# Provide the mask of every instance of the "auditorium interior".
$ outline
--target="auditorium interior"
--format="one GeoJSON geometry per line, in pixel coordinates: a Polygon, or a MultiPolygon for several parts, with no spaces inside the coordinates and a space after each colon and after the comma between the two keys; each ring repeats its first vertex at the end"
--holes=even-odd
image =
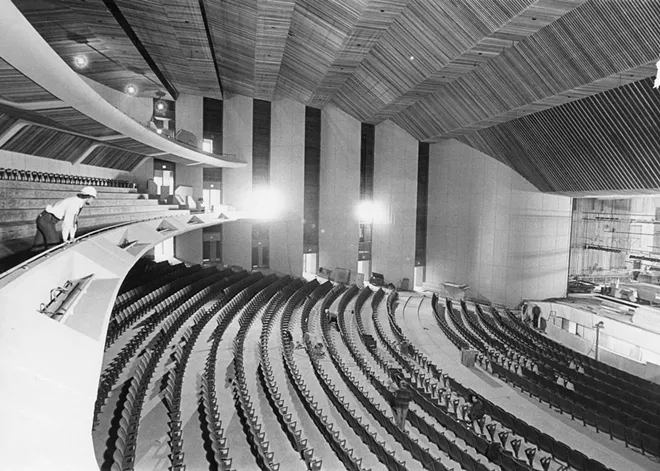
{"type": "Polygon", "coordinates": [[[0,0],[0,420],[0,468],[9,471],[292,471],[296,470],[561,471],[660,470],[660,0],[0,0]],[[76,240],[37,251],[35,221],[45,208],[91,185],[99,194],[76,216],[76,240]],[[411,396],[402,422],[400,398],[411,396]]]}

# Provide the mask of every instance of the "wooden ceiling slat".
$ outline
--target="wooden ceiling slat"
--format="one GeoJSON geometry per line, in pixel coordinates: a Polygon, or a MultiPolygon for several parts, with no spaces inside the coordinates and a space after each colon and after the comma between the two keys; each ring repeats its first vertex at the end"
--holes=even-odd
{"type": "Polygon", "coordinates": [[[130,171],[141,162],[144,156],[132,152],[127,150],[122,150],[115,148],[100,146],[93,150],[86,158],[83,162],[83,164],[128,171],[130,171]]]}
{"type": "Polygon", "coordinates": [[[93,144],[93,141],[77,136],[63,133],[56,130],[34,126],[27,126],[21,130],[6,143],[2,147],[3,150],[59,160],[73,162],[88,148],[93,144]]]}
{"type": "Polygon", "coordinates": [[[68,128],[76,132],[87,135],[91,137],[100,137],[116,135],[117,132],[97,122],[73,108],[63,108],[40,110],[38,114],[52,120],[63,127],[68,128]]]}
{"type": "Polygon", "coordinates": [[[0,57],[0,97],[6,100],[17,103],[41,102],[46,101],[55,101],[57,98],[29,79],[0,57]]]}
{"type": "Polygon", "coordinates": [[[660,139],[657,132],[660,127],[660,95],[652,88],[653,80],[649,78],[577,101],[465,135],[461,140],[489,155],[504,161],[543,191],[563,192],[645,190],[660,187],[660,139]]]}
{"type": "Polygon", "coordinates": [[[108,143],[109,144],[114,147],[119,147],[128,150],[137,153],[146,155],[163,152],[160,150],[129,138],[122,138],[118,139],[115,139],[108,143]]]}
{"type": "Polygon", "coordinates": [[[280,0],[276,2],[265,0],[257,0],[257,18],[255,48],[254,91],[253,97],[257,99],[272,101],[274,97],[276,86],[290,28],[295,4],[295,0],[280,0]]]}
{"type": "Polygon", "coordinates": [[[156,77],[131,43],[101,0],[91,0],[83,2],[76,0],[59,0],[55,2],[44,0],[15,0],[16,5],[39,33],[68,64],[73,65],[73,58],[78,55],[85,55],[89,61],[87,67],[78,72],[100,83],[123,92],[127,84],[132,83],[138,87],[140,94],[153,96],[161,87],[156,77]]]}
{"type": "MultiPolygon", "coordinates": [[[[403,115],[410,115],[409,123],[417,120],[424,123],[424,114],[440,109],[440,103],[445,102],[448,95],[456,96],[459,82],[478,82],[489,83],[491,88],[503,90],[498,96],[505,98],[506,106],[495,106],[490,114],[483,114],[476,119],[481,127],[491,126],[504,116],[511,117],[510,112],[514,107],[525,113],[535,112],[547,102],[561,103],[558,93],[582,97],[607,90],[612,80],[603,80],[598,86],[594,86],[594,79],[602,80],[620,72],[646,65],[657,60],[657,52],[660,48],[660,36],[657,31],[655,19],[660,15],[660,6],[655,2],[622,2],[597,0],[586,3],[541,30],[529,39],[514,47],[516,60],[511,49],[481,66],[473,72],[444,87],[426,99],[424,105],[416,103],[395,117],[395,122],[403,115]],[[515,61],[523,60],[530,65],[520,64],[523,69],[531,66],[537,73],[518,76],[511,64],[515,61]],[[534,86],[544,80],[549,89],[539,105],[538,91],[545,87],[534,86]],[[635,23],[636,35],[626,34],[627,23],[620,18],[628,18],[635,23]],[[645,36],[641,45],[634,42],[638,36],[645,36]],[[567,37],[574,37],[574,41],[567,41],[567,37]]],[[[429,140],[438,139],[473,129],[473,123],[465,123],[455,129],[448,129],[441,123],[448,121],[448,117],[436,112],[431,126],[418,129],[416,134],[423,135],[429,140]]],[[[461,96],[459,109],[473,109],[484,100],[489,100],[488,96],[479,97],[461,96]]]]}
{"type": "Polygon", "coordinates": [[[277,92],[284,96],[294,98],[303,103],[308,104],[317,88],[323,80],[360,17],[366,6],[366,0],[339,0],[324,2],[313,0],[298,0],[295,5],[292,20],[292,25],[282,61],[281,72],[277,86],[277,92]]]}
{"type": "Polygon", "coordinates": [[[209,25],[214,44],[225,91],[254,97],[255,83],[255,54],[257,31],[257,0],[227,0],[222,2],[210,1],[205,2],[209,25]]]}

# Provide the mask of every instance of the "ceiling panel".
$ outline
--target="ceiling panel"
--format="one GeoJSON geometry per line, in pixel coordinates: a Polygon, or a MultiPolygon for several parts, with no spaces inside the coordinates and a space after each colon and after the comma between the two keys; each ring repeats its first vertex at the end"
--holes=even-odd
{"type": "Polygon", "coordinates": [[[74,109],[75,108],[62,108],[43,110],[39,110],[38,114],[52,120],[61,126],[92,137],[104,137],[118,134],[116,131],[103,125],[74,109]]]}
{"type": "Polygon", "coordinates": [[[164,90],[162,85],[101,0],[60,0],[56,1],[42,0],[14,0],[16,5],[39,33],[64,60],[73,67],[74,57],[84,55],[89,62],[84,69],[75,69],[80,73],[111,88],[121,91],[130,83],[136,85],[141,96],[153,96],[160,90],[164,90]]]}
{"type": "Polygon", "coordinates": [[[145,156],[133,152],[112,147],[101,146],[94,149],[85,159],[82,163],[87,165],[91,165],[128,171],[132,170],[144,160],[145,156]]]}
{"type": "Polygon", "coordinates": [[[6,62],[0,58],[0,98],[11,102],[20,103],[55,101],[58,99],[33,82],[6,62]]]}
{"type": "Polygon", "coordinates": [[[63,161],[74,162],[94,143],[93,141],[82,137],[64,133],[53,129],[36,126],[27,126],[21,130],[0,148],[4,150],[63,161]]]}
{"type": "Polygon", "coordinates": [[[542,191],[557,192],[597,192],[660,188],[660,95],[654,88],[650,78],[574,102],[462,136],[461,141],[509,165],[542,191]]]}

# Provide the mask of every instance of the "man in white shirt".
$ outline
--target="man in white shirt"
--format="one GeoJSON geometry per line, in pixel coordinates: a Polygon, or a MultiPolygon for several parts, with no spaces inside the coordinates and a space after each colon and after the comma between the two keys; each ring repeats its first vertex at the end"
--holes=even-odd
{"type": "Polygon", "coordinates": [[[66,243],[70,243],[74,241],[77,225],[78,215],[83,207],[90,204],[97,196],[97,192],[94,187],[86,186],[75,196],[63,199],[52,205],[48,205],[45,210],[40,213],[36,220],[37,230],[32,250],[39,250],[42,244],[46,250],[50,247],[60,243],[60,239],[56,229],[57,222],[62,221],[62,240],[66,243]]]}

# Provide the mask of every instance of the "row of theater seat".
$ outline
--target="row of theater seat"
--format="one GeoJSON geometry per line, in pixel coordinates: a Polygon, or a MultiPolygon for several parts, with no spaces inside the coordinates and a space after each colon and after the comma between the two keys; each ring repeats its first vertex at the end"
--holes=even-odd
{"type": "MultiPolygon", "coordinates": [[[[567,464],[573,466],[569,460],[570,456],[574,464],[579,464],[578,471],[593,470],[603,470],[607,469],[603,464],[597,461],[586,457],[579,452],[530,426],[508,412],[499,408],[485,399],[481,398],[489,415],[497,414],[501,415],[504,424],[516,432],[516,434],[523,437],[532,443],[536,443],[541,450],[551,453],[554,458],[567,464]]],[[[446,328],[451,329],[446,322],[443,323],[438,320],[443,317],[440,313],[437,296],[434,296],[433,303],[435,313],[438,324],[444,332],[446,328]]],[[[455,324],[462,336],[464,333],[467,337],[472,338],[471,334],[463,329],[458,328],[460,325],[457,320],[455,324]]],[[[456,382],[456,387],[464,389],[466,394],[470,392],[456,382]]],[[[492,357],[489,365],[495,365],[497,364],[492,357]]],[[[447,302],[447,310],[451,309],[451,303],[447,302]]],[[[480,343],[473,339],[477,345],[480,343]]],[[[488,351],[484,353],[487,355],[488,351]]]]}
{"type": "Polygon", "coordinates": [[[496,315],[504,329],[503,334],[515,334],[508,339],[514,345],[536,361],[547,364],[550,375],[560,374],[569,379],[574,386],[574,392],[567,391],[571,396],[582,397],[581,403],[597,406],[598,411],[610,416],[623,425],[634,427],[640,431],[652,436],[660,436],[660,418],[658,405],[637,395],[634,390],[622,390],[566,366],[559,357],[542,351],[522,337],[518,335],[501,319],[496,315]]]}
{"type": "MultiPolygon", "coordinates": [[[[557,409],[561,412],[570,414],[573,419],[582,420],[584,425],[594,426],[598,432],[606,432],[612,439],[617,438],[632,446],[641,449],[642,453],[649,453],[660,457],[660,443],[657,437],[657,428],[654,422],[643,421],[644,415],[640,414],[636,417],[629,415],[634,405],[621,402],[614,402],[607,394],[592,388],[578,381],[577,374],[571,375],[575,390],[571,390],[559,385],[551,379],[536,373],[522,366],[522,376],[515,374],[493,361],[491,367],[496,375],[517,386],[523,391],[557,409]]],[[[481,313],[484,324],[489,327],[493,335],[498,335],[492,322],[481,313]]],[[[514,340],[500,337],[500,340],[518,346],[514,340]]],[[[505,334],[503,329],[499,334],[505,334]]],[[[478,306],[477,312],[481,311],[478,306]]],[[[526,350],[526,354],[531,353],[526,350]]]]}
{"type": "MultiPolygon", "coordinates": [[[[361,386],[355,383],[350,376],[344,373],[342,377],[353,394],[359,399],[362,404],[378,421],[403,447],[417,461],[421,463],[424,468],[443,471],[448,469],[442,462],[437,454],[424,446],[409,433],[404,432],[385,415],[385,411],[372,403],[361,390],[361,386]]],[[[420,437],[432,443],[440,450],[448,454],[451,459],[458,463],[465,463],[466,469],[484,471],[488,469],[482,464],[473,459],[468,453],[457,446],[451,445],[444,435],[440,437],[434,425],[430,424],[423,418],[417,414],[411,404],[407,419],[420,433],[420,437]]],[[[392,403],[393,397],[382,382],[382,375],[378,373],[376,368],[382,368],[388,372],[381,363],[378,367],[371,367],[366,359],[358,350],[357,342],[354,337],[355,332],[348,326],[344,309],[340,308],[339,313],[339,320],[351,357],[357,364],[362,372],[380,395],[385,398],[386,403],[392,403]]],[[[360,312],[363,304],[371,295],[371,290],[367,288],[359,293],[356,299],[355,306],[356,319],[360,319],[360,312]]],[[[346,371],[346,366],[343,361],[338,361],[341,371],[346,371]]],[[[383,295],[378,295],[375,300],[379,302],[383,299],[383,295]]],[[[330,356],[337,355],[334,350],[330,356]]]]}
{"type": "MultiPolygon", "coordinates": [[[[340,394],[339,390],[333,383],[316,357],[310,354],[310,359],[316,379],[332,404],[342,417],[365,444],[388,469],[402,471],[406,469],[405,463],[395,458],[394,454],[384,441],[376,440],[376,432],[369,431],[351,408],[345,397],[340,394]]],[[[285,366],[290,379],[305,398],[305,403],[312,417],[316,417],[320,427],[333,430],[333,424],[328,418],[328,413],[322,410],[306,385],[305,380],[299,370],[293,354],[295,348],[290,338],[282,336],[285,366]]],[[[356,463],[353,449],[348,448],[345,440],[332,447],[347,469],[364,469],[361,463],[362,459],[356,463]]],[[[292,308],[283,314],[282,325],[282,330],[288,330],[291,318],[292,308]]],[[[356,293],[350,289],[343,294],[341,301],[345,303],[356,293]]],[[[307,344],[307,351],[311,351],[314,346],[307,344]]],[[[338,439],[338,433],[333,439],[338,439]]]]}
{"type": "MultiPolygon", "coordinates": [[[[544,336],[532,329],[514,316],[507,310],[508,325],[517,329],[518,333],[525,336],[531,341],[543,346],[546,350],[566,360],[565,363],[573,361],[582,365],[585,374],[603,383],[608,384],[622,391],[628,391],[643,399],[650,401],[656,404],[660,403],[660,386],[647,380],[610,366],[566,347],[544,336]]],[[[507,318],[500,316],[503,320],[507,318]]]]}
{"type": "Polygon", "coordinates": [[[2,180],[64,184],[72,184],[82,186],[109,187],[118,188],[136,188],[135,183],[123,180],[108,179],[78,175],[64,174],[57,174],[45,172],[17,169],[0,168],[0,180],[2,180]]]}
{"type": "MultiPolygon", "coordinates": [[[[427,413],[438,421],[445,429],[449,430],[476,451],[504,469],[533,469],[533,463],[537,449],[533,446],[526,447],[524,451],[529,465],[519,460],[519,452],[522,445],[522,435],[509,441],[513,454],[506,450],[507,440],[514,431],[511,423],[506,424],[507,415],[503,412],[491,415],[491,423],[485,424],[485,417],[477,422],[481,432],[480,434],[471,428],[471,422],[466,420],[467,404],[467,395],[472,393],[438,370],[412,347],[414,362],[404,358],[385,336],[376,312],[374,311],[373,318],[377,333],[386,348],[410,376],[409,383],[413,385],[416,399],[427,413]],[[434,373],[437,382],[441,377],[444,393],[440,394],[439,388],[432,382],[427,373],[434,373]],[[498,424],[502,430],[497,434],[503,449],[493,446],[498,424]],[[486,438],[484,432],[484,424],[490,434],[490,442],[486,438]],[[463,405],[458,409],[461,402],[459,398],[463,398],[463,405]],[[420,362],[421,370],[415,363],[420,362]],[[444,398],[444,403],[439,400],[444,398]]],[[[450,444],[446,444],[447,438],[430,428],[429,433],[444,446],[449,446],[449,455],[454,459],[459,459],[464,469],[484,469],[483,464],[466,456],[450,444]]],[[[395,324],[391,306],[393,300],[390,296],[388,300],[388,315],[392,331],[400,333],[400,342],[409,344],[395,324]]],[[[550,465],[550,456],[541,456],[540,461],[545,470],[550,465]]]]}
{"type": "MultiPolygon", "coordinates": [[[[396,427],[383,406],[366,393],[332,343],[327,315],[324,311],[343,290],[332,286],[253,274],[209,273],[198,271],[168,291],[153,280],[140,284],[135,278],[127,285],[113,317],[124,333],[147,313],[153,314],[139,325],[139,330],[106,369],[99,389],[113,387],[128,362],[127,358],[142,350],[135,372],[126,386],[126,402],[122,406],[123,421],[113,443],[114,469],[133,469],[137,427],[146,389],[167,347],[182,329],[183,334],[173,353],[173,367],[164,389],[169,411],[168,428],[170,469],[180,470],[184,468],[181,398],[183,379],[193,347],[206,323],[218,312],[218,324],[211,337],[212,343],[198,388],[200,418],[206,450],[211,450],[216,469],[231,469],[231,454],[219,416],[215,376],[217,357],[221,343],[233,341],[232,358],[236,372],[233,388],[235,409],[245,421],[243,430],[250,436],[258,466],[278,469],[268,445],[263,439],[242,365],[245,336],[259,309],[267,303],[259,346],[264,389],[283,429],[309,469],[320,469],[321,462],[300,434],[300,425],[295,423],[281,400],[280,389],[286,387],[275,379],[267,340],[278,327],[283,349],[282,361],[287,377],[313,421],[347,469],[364,469],[349,444],[340,440],[327,411],[321,409],[299,368],[291,338],[287,336],[295,308],[304,301],[300,322],[304,333],[309,332],[308,315],[322,298],[320,321],[330,356],[345,386],[334,385],[322,362],[310,355],[315,378],[334,407],[367,446],[388,469],[407,469],[407,465],[395,457],[389,445],[374,438],[376,433],[364,426],[339,391],[347,387],[374,420],[426,469],[444,471],[448,468],[426,447],[396,427]],[[224,333],[231,322],[239,323],[238,335],[232,339],[223,339],[224,333]],[[214,308],[202,310],[202,305],[216,299],[214,308]],[[274,323],[276,309],[280,311],[281,326],[274,323]],[[145,349],[143,344],[154,332],[158,332],[145,349]],[[192,326],[183,328],[192,319],[192,326]]],[[[414,399],[419,411],[410,413],[409,420],[415,429],[467,471],[486,471],[489,467],[442,433],[436,422],[503,469],[532,470],[537,448],[522,446],[522,438],[581,471],[604,470],[604,466],[544,434],[483,399],[492,423],[480,421],[481,434],[466,424],[466,409],[456,397],[466,398],[471,392],[444,374],[412,346],[412,358],[403,358],[394,344],[388,341],[376,315],[384,296],[383,290],[376,292],[371,299],[374,325],[385,350],[369,351],[377,367],[372,367],[356,343],[356,333],[364,344],[368,340],[367,330],[359,313],[373,293],[353,286],[344,292],[339,303],[341,329],[354,361],[368,380],[384,399],[392,399],[383,381],[382,371],[391,376],[397,370],[383,352],[395,359],[414,389],[414,399]],[[349,331],[344,314],[350,300],[355,300],[357,332],[349,331]],[[522,448],[529,465],[517,457],[522,448]],[[441,395],[440,384],[448,391],[441,395]],[[501,442],[499,451],[492,445],[501,442]]],[[[406,341],[393,316],[394,292],[387,302],[389,325],[400,343],[406,341]]],[[[173,273],[162,265],[151,270],[143,266],[144,273],[165,277],[173,273]]],[[[541,456],[540,462],[546,470],[549,457],[541,456]]],[[[493,357],[493,370],[502,371],[493,357]]]]}
{"type": "MultiPolygon", "coordinates": [[[[583,375],[574,370],[562,371],[574,383],[574,390],[560,386],[554,382],[556,371],[550,368],[539,368],[539,375],[525,368],[521,368],[524,378],[516,378],[497,365],[493,364],[499,375],[510,377],[517,381],[522,389],[565,412],[575,414],[587,424],[591,424],[613,436],[612,431],[616,431],[614,435],[624,440],[626,436],[632,437],[641,434],[640,438],[647,437],[647,447],[642,447],[642,451],[648,451],[657,455],[660,451],[660,447],[649,437],[654,437],[657,433],[655,421],[644,420],[645,416],[644,411],[636,409],[634,405],[613,398],[606,393],[597,390],[588,385],[592,378],[585,380],[581,379],[583,375]]],[[[500,337],[501,341],[513,346],[512,349],[521,349],[520,343],[510,338],[500,337]]],[[[540,357],[530,350],[531,346],[527,345],[524,351],[525,355],[532,357],[536,361],[543,362],[544,358],[540,357]]],[[[490,327],[492,335],[497,335],[492,324],[484,316],[484,324],[490,327]]],[[[500,335],[505,335],[505,331],[500,331],[500,335]]],[[[654,417],[649,412],[648,417],[654,417]]]]}

